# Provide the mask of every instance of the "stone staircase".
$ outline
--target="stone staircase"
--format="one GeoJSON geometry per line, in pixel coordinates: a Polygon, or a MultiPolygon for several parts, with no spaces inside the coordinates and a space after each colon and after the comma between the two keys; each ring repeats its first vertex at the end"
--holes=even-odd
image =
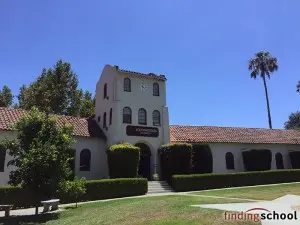
{"type": "Polygon", "coordinates": [[[166,193],[171,192],[173,192],[172,188],[170,187],[166,181],[148,181],[148,192],[147,194],[166,193]]]}

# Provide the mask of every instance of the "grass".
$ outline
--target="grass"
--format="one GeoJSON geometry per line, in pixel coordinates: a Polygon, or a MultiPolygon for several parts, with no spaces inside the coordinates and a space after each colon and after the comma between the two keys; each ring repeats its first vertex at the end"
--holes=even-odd
{"type": "Polygon", "coordinates": [[[288,194],[300,195],[300,183],[291,183],[293,184],[288,184],[276,185],[251,187],[239,188],[230,189],[206,191],[194,192],[190,194],[207,195],[220,196],[225,197],[242,198],[246,199],[263,200],[272,200],[288,194]]]}
{"type": "MultiPolygon", "coordinates": [[[[174,195],[172,196],[164,196],[127,199],[104,202],[85,204],[77,208],[72,208],[62,212],[58,219],[48,221],[43,224],[50,225],[83,225],[92,225],[96,224],[107,225],[138,225],[142,224],[149,225],[243,225],[253,225],[257,223],[249,221],[245,222],[233,221],[225,221],[223,218],[223,211],[212,209],[207,209],[195,207],[189,205],[237,202],[232,200],[228,201],[224,199],[215,199],[204,197],[174,195]]],[[[33,224],[39,224],[37,223],[21,223],[25,225],[33,224]]]]}

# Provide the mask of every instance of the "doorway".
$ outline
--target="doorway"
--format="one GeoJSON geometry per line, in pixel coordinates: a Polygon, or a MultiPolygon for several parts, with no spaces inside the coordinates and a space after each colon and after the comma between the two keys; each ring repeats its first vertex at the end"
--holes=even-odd
{"type": "Polygon", "coordinates": [[[149,181],[151,178],[151,166],[150,168],[151,160],[151,151],[148,145],[147,145],[143,143],[138,143],[134,146],[136,146],[140,148],[140,154],[139,169],[138,174],[143,177],[148,179],[149,181]]]}

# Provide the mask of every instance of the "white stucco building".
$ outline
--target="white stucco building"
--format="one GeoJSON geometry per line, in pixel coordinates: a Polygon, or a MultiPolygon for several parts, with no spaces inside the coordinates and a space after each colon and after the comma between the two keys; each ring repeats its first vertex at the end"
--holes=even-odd
{"type": "MultiPolygon", "coordinates": [[[[69,123],[73,125],[76,142],[73,146],[76,150],[75,165],[75,172],[77,176],[84,177],[88,179],[99,179],[108,177],[108,169],[106,155],[107,146],[115,143],[126,142],[140,146],[142,150],[139,174],[150,179],[152,174],[159,172],[159,165],[157,155],[157,149],[164,144],[176,142],[203,143],[210,145],[213,158],[213,172],[226,172],[245,171],[241,152],[251,149],[268,149],[272,151],[272,169],[283,168],[291,168],[289,151],[300,151],[300,137],[298,131],[290,130],[223,127],[169,125],[169,115],[166,100],[166,79],[164,75],[158,75],[151,73],[147,74],[130,71],[122,70],[117,66],[106,65],[96,85],[96,115],[92,118],[84,118],[65,116],[58,116],[59,124],[69,123]],[[226,168],[226,154],[234,158],[234,167],[226,168]]],[[[0,140],[16,138],[16,133],[11,127],[20,117],[28,112],[22,110],[0,107],[0,140]]],[[[7,184],[10,171],[14,169],[6,166],[11,157],[4,150],[0,150],[0,185],[7,184]]]]}

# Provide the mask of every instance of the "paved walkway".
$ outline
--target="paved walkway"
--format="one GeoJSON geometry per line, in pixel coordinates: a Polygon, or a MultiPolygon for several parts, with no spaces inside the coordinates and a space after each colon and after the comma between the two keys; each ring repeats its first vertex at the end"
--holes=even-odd
{"type": "MultiPolygon", "coordinates": [[[[99,200],[84,202],[79,202],[78,205],[101,202],[113,201],[122,199],[143,198],[158,196],[177,195],[181,195],[198,197],[219,198],[234,200],[248,201],[257,202],[262,200],[245,199],[239,198],[225,197],[219,196],[201,195],[191,194],[196,192],[200,192],[200,191],[191,191],[189,192],[173,192],[163,193],[149,194],[138,196],[134,196],[128,197],[118,198],[99,200]]],[[[25,209],[10,210],[10,215],[14,216],[27,215],[34,215],[35,213],[35,208],[29,208],[25,209]]],[[[201,190],[202,193],[203,192],[211,191],[215,190],[219,190],[236,189],[254,187],[273,186],[287,184],[291,184],[300,183],[300,182],[295,182],[293,183],[285,183],[277,184],[263,185],[251,186],[239,187],[225,188],[219,189],[201,190]]],[[[60,205],[61,209],[60,210],[64,208],[64,207],[73,206],[76,204],[74,203],[71,203],[67,204],[62,204],[60,205]]],[[[4,217],[4,211],[0,211],[0,217],[4,217]]],[[[39,207],[39,213],[41,213],[43,209],[43,207],[39,207]]]]}

